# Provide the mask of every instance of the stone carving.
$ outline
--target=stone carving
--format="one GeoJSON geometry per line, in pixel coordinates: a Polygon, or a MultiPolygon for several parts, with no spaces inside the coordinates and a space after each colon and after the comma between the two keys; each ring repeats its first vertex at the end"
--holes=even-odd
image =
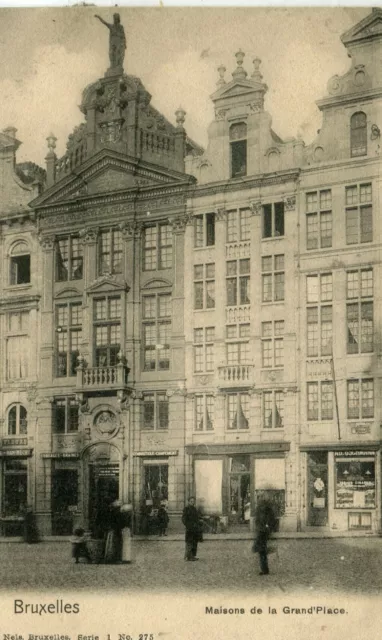
{"type": "Polygon", "coordinates": [[[98,227],[90,227],[86,228],[80,232],[80,236],[85,244],[91,244],[96,242],[98,237],[99,229],[98,227]]]}
{"type": "Polygon", "coordinates": [[[122,132],[122,120],[118,120],[114,121],[105,122],[100,124],[101,133],[100,138],[101,143],[114,143],[118,142],[121,138],[122,132]]]}
{"type": "Polygon", "coordinates": [[[227,112],[230,110],[226,109],[216,109],[215,112],[215,118],[217,121],[224,120],[227,112]]]}
{"type": "Polygon", "coordinates": [[[260,201],[251,201],[250,204],[251,214],[254,216],[260,216],[262,212],[262,202],[260,201]]]}
{"type": "Polygon", "coordinates": [[[120,225],[121,232],[124,239],[131,239],[139,237],[141,233],[142,228],[142,224],[135,221],[131,221],[133,222],[127,222],[120,225]]]}
{"type": "Polygon", "coordinates": [[[174,233],[183,233],[185,230],[185,228],[188,223],[188,216],[186,215],[180,215],[182,216],[178,216],[175,218],[169,219],[169,223],[172,227],[174,233]]]}
{"type": "Polygon", "coordinates": [[[341,89],[341,85],[340,78],[338,75],[334,75],[328,82],[328,91],[330,94],[334,94],[338,93],[341,89]]]}
{"type": "Polygon", "coordinates": [[[106,436],[111,436],[115,434],[118,429],[118,424],[117,419],[115,414],[110,411],[106,410],[102,410],[96,417],[94,423],[96,428],[101,435],[106,436]]]}
{"type": "Polygon", "coordinates": [[[123,67],[126,45],[126,41],[124,29],[120,22],[120,15],[116,12],[113,16],[113,23],[110,24],[98,15],[94,16],[109,29],[109,50],[110,68],[123,67]]]}
{"type": "Polygon", "coordinates": [[[88,399],[81,394],[77,394],[76,397],[76,402],[78,403],[80,414],[89,413],[89,408],[88,399]]]}
{"type": "Polygon", "coordinates": [[[129,406],[129,397],[128,393],[124,390],[119,390],[117,393],[117,400],[121,410],[127,410],[129,406]]]}
{"type": "Polygon", "coordinates": [[[227,211],[226,210],[225,208],[218,208],[215,213],[215,217],[216,221],[224,221],[226,216],[227,211]]]}
{"type": "Polygon", "coordinates": [[[263,102],[261,101],[254,101],[247,106],[249,106],[252,113],[259,113],[262,111],[263,107],[263,102]]]}
{"type": "Polygon", "coordinates": [[[296,196],[289,196],[284,199],[284,204],[286,212],[287,211],[291,211],[295,210],[296,204],[296,196]]]}
{"type": "Polygon", "coordinates": [[[52,251],[54,247],[55,241],[55,237],[56,236],[52,235],[47,236],[39,235],[38,238],[40,244],[43,251],[52,251]]]}

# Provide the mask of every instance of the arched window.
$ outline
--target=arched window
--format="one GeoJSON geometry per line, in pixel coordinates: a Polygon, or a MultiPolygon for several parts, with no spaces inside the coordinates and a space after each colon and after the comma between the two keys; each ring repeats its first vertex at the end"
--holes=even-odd
{"type": "Polygon", "coordinates": [[[357,112],[351,116],[350,129],[351,129],[350,136],[351,153],[351,157],[355,157],[362,156],[367,154],[367,120],[365,112],[357,112]]]}
{"type": "Polygon", "coordinates": [[[27,411],[23,405],[19,404],[15,404],[9,409],[8,416],[8,435],[27,435],[27,411]]]}
{"type": "Polygon", "coordinates": [[[244,123],[236,123],[231,125],[229,134],[231,151],[231,177],[233,178],[247,175],[247,125],[244,123]]]}
{"type": "Polygon", "coordinates": [[[23,241],[20,241],[13,245],[11,250],[10,261],[10,284],[12,285],[25,284],[30,283],[30,251],[27,243],[23,241]]]}

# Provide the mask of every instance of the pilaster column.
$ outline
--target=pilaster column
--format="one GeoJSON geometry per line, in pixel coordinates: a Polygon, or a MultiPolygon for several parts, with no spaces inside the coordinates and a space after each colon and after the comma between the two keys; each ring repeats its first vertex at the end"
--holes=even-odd
{"type": "Polygon", "coordinates": [[[136,374],[140,368],[140,325],[141,321],[140,312],[140,279],[142,258],[141,255],[141,238],[143,225],[133,220],[121,224],[120,227],[125,244],[124,271],[131,278],[128,284],[130,288],[127,295],[125,337],[125,343],[122,347],[127,359],[130,370],[130,378],[135,380],[136,374]]]}
{"type": "Polygon", "coordinates": [[[53,371],[53,364],[54,344],[52,340],[54,323],[53,304],[54,263],[54,257],[55,235],[40,235],[39,240],[43,255],[43,289],[41,311],[41,342],[40,355],[41,375],[40,379],[43,385],[51,383],[53,371]]]}
{"type": "Polygon", "coordinates": [[[172,370],[177,379],[184,380],[185,376],[184,328],[185,300],[185,294],[184,289],[185,283],[184,279],[185,259],[185,232],[188,218],[185,213],[174,218],[168,219],[173,231],[173,253],[174,275],[174,282],[172,300],[172,370]]]}

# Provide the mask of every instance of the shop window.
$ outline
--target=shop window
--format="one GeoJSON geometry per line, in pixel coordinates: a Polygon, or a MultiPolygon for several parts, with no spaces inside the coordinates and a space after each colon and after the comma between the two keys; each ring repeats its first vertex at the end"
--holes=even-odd
{"type": "Polygon", "coordinates": [[[374,331],[373,318],[373,269],[366,269],[347,272],[347,354],[360,353],[368,353],[373,351],[373,335],[374,331]]]}
{"type": "Polygon", "coordinates": [[[122,236],[122,232],[118,229],[102,230],[99,236],[98,255],[98,270],[100,275],[122,273],[122,257],[123,253],[122,236]]]}
{"type": "Polygon", "coordinates": [[[240,209],[238,210],[233,210],[227,211],[226,219],[227,243],[249,241],[250,239],[250,209],[240,209]]]}
{"type": "Polygon", "coordinates": [[[363,530],[372,530],[372,517],[371,513],[355,512],[349,512],[348,517],[348,526],[349,530],[356,530],[354,529],[363,530]]]}
{"type": "Polygon", "coordinates": [[[168,397],[165,392],[152,392],[143,394],[143,419],[142,428],[145,430],[167,430],[169,426],[169,404],[168,397]]]}
{"type": "Polygon", "coordinates": [[[346,244],[355,244],[372,242],[373,238],[373,223],[372,200],[372,187],[371,183],[347,186],[345,192],[346,211],[345,209],[346,221],[346,244]]]}
{"type": "Polygon", "coordinates": [[[162,463],[158,464],[150,461],[146,461],[143,463],[144,477],[144,493],[146,501],[151,501],[153,509],[158,509],[162,500],[168,501],[168,463],[162,463]]]}
{"type": "Polygon", "coordinates": [[[205,460],[201,460],[195,459],[194,466],[195,492],[197,503],[202,509],[204,515],[219,515],[223,513],[222,498],[223,474],[223,459],[205,460]]]}
{"type": "Polygon", "coordinates": [[[246,176],[247,172],[247,127],[245,123],[238,123],[231,125],[230,130],[231,163],[231,178],[246,176]]]}
{"type": "Polygon", "coordinates": [[[120,350],[121,312],[121,301],[120,297],[110,297],[106,297],[94,300],[93,314],[94,330],[94,349],[95,363],[97,367],[102,367],[115,366],[118,362],[118,354],[120,350]]]}
{"type": "Polygon", "coordinates": [[[349,455],[345,456],[343,452],[335,452],[336,472],[336,489],[335,504],[336,508],[343,508],[368,509],[376,507],[375,463],[375,456],[365,452],[365,456],[360,457],[355,451],[353,456],[349,455]]]}
{"type": "Polygon", "coordinates": [[[82,334],[82,307],[81,303],[69,303],[62,305],[56,305],[56,373],[57,377],[75,376],[78,364],[78,360],[80,345],[82,334]]]}
{"type": "Polygon", "coordinates": [[[143,243],[143,267],[145,271],[161,269],[167,269],[172,267],[173,236],[172,227],[166,223],[156,223],[158,224],[148,226],[144,228],[143,243]]]}
{"type": "Polygon", "coordinates": [[[306,194],[306,222],[307,244],[307,250],[312,249],[327,248],[332,246],[332,194],[330,189],[325,190],[310,192],[306,194]]]}
{"type": "Polygon", "coordinates": [[[226,278],[227,306],[235,306],[239,305],[250,304],[250,258],[227,261],[226,266],[226,278]]]}
{"type": "Polygon", "coordinates": [[[142,301],[143,305],[143,363],[144,371],[161,371],[170,369],[170,342],[172,322],[172,299],[170,294],[155,294],[148,296],[144,296],[142,301]]]}
{"type": "Polygon", "coordinates": [[[215,263],[209,263],[207,264],[199,264],[194,266],[194,310],[215,308],[215,263]]]}
{"type": "Polygon", "coordinates": [[[22,241],[16,244],[12,247],[10,259],[10,284],[13,285],[25,284],[30,283],[30,277],[31,273],[30,266],[30,252],[27,243],[22,241]]]}
{"type": "Polygon", "coordinates": [[[56,398],[53,407],[53,429],[55,434],[61,434],[77,432],[79,427],[79,408],[76,399],[73,397],[64,397],[62,398],[56,398]]]}
{"type": "Polygon", "coordinates": [[[22,516],[25,512],[27,504],[27,479],[28,475],[27,468],[27,459],[16,458],[5,459],[3,463],[3,504],[2,515],[6,517],[17,516],[22,516]]]}
{"type": "Polygon", "coordinates": [[[351,116],[350,125],[350,137],[351,157],[356,157],[363,156],[367,154],[367,118],[365,112],[357,112],[351,116]]]}
{"type": "Polygon", "coordinates": [[[8,435],[26,435],[28,422],[27,415],[27,411],[24,406],[20,404],[16,404],[11,407],[8,412],[8,435]]]}
{"type": "Polygon", "coordinates": [[[250,396],[246,393],[231,393],[227,395],[227,407],[228,411],[227,420],[227,430],[241,430],[249,428],[249,416],[250,396]]]}
{"type": "Polygon", "coordinates": [[[83,279],[83,258],[82,245],[79,237],[75,236],[67,236],[57,240],[55,248],[56,280],[58,282],[83,279]]]}
{"type": "Polygon", "coordinates": [[[275,203],[263,205],[263,220],[262,237],[267,238],[284,236],[284,202],[277,202],[275,203]]]}
{"type": "Polygon", "coordinates": [[[201,214],[194,217],[194,246],[198,248],[206,246],[213,246],[215,243],[215,213],[208,213],[206,214],[201,214]]]}
{"type": "MultiPolygon", "coordinates": [[[[73,509],[76,509],[78,505],[78,470],[70,468],[54,468],[52,474],[52,490],[51,494],[52,508],[52,535],[71,535],[73,532],[73,509]]],[[[62,464],[62,461],[55,461],[55,465],[62,464]]]]}

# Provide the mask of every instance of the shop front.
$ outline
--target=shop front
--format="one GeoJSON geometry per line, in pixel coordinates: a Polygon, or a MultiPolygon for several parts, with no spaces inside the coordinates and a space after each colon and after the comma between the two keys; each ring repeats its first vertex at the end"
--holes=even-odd
{"type": "Polygon", "coordinates": [[[376,532],[379,528],[379,511],[377,495],[377,487],[380,483],[379,478],[379,445],[371,444],[366,447],[336,447],[311,450],[305,450],[306,474],[306,525],[314,527],[326,527],[332,530],[347,531],[363,531],[376,532]]]}
{"type": "Polygon", "coordinates": [[[285,512],[286,475],[285,458],[290,443],[258,443],[242,445],[209,445],[207,450],[196,445],[187,447],[187,451],[193,458],[193,484],[197,505],[207,522],[207,528],[215,532],[228,530],[232,532],[253,529],[253,521],[256,505],[260,497],[266,496],[274,505],[278,520],[282,519],[285,512]]]}
{"type": "MultiPolygon", "coordinates": [[[[13,449],[4,448],[0,453],[2,469],[1,480],[1,506],[0,531],[2,536],[21,536],[23,533],[24,519],[27,508],[30,504],[29,494],[30,462],[32,454],[32,450],[27,448],[13,449]]],[[[26,439],[22,441],[22,445],[26,443],[26,439]]]]}

